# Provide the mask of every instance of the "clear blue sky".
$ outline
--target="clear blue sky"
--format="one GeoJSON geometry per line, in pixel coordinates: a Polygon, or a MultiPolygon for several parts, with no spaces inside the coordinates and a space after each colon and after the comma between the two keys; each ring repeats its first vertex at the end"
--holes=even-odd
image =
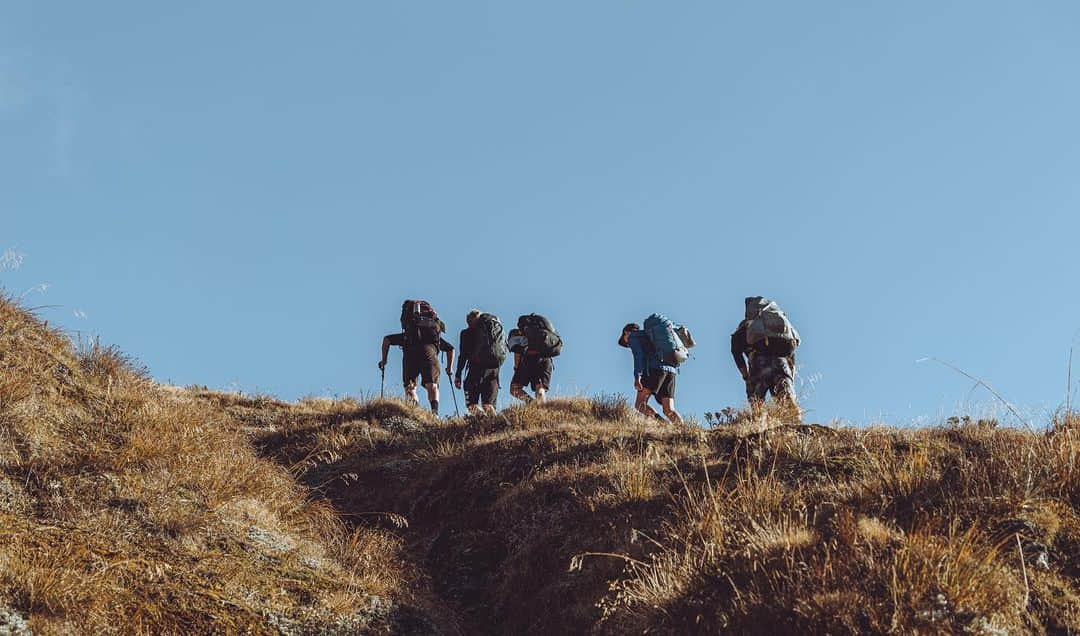
{"type": "MultiPolygon", "coordinates": [[[[728,337],[741,316],[744,295],[776,298],[803,332],[802,370],[817,381],[805,401],[815,419],[908,421],[951,413],[959,401],[987,399],[954,372],[915,360],[936,355],[983,377],[1019,406],[1050,409],[1064,401],[1067,352],[1080,323],[1076,247],[1080,226],[1080,6],[1072,2],[485,2],[187,2],[181,3],[8,1],[0,7],[0,249],[16,248],[27,256],[19,271],[0,273],[0,284],[16,295],[41,282],[52,286],[25,298],[55,324],[99,336],[142,360],[161,380],[266,391],[286,397],[377,391],[380,337],[395,329],[403,297],[428,297],[456,330],[473,305],[511,319],[530,310],[550,315],[568,343],[555,375],[557,392],[626,392],[632,379],[630,353],[614,345],[620,325],[658,310],[692,326],[701,344],[681,375],[679,405],[693,415],[743,402],[742,386],[728,353],[728,337]]],[[[396,354],[387,377],[399,377],[396,354]]]]}

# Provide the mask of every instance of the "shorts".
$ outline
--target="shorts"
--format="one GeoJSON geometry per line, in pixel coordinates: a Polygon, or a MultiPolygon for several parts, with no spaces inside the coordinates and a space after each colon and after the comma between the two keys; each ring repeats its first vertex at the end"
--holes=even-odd
{"type": "Polygon", "coordinates": [[[661,369],[654,369],[642,377],[641,383],[643,387],[651,393],[657,400],[661,400],[669,398],[674,400],[676,393],[676,384],[677,374],[673,372],[665,371],[661,369]]]}
{"type": "Polygon", "coordinates": [[[749,378],[746,384],[748,400],[764,400],[767,394],[771,393],[774,398],[786,396],[794,397],[792,368],[788,358],[755,354],[750,361],[749,378]]]}
{"type": "Polygon", "coordinates": [[[466,406],[471,406],[479,404],[495,406],[500,385],[499,368],[475,369],[470,366],[463,384],[466,406]]]}
{"type": "Polygon", "coordinates": [[[515,371],[511,382],[512,386],[524,387],[529,386],[535,391],[539,389],[549,389],[554,366],[552,359],[533,355],[524,355],[515,371]]]}
{"type": "Polygon", "coordinates": [[[417,377],[420,377],[423,385],[438,384],[440,380],[439,352],[437,346],[433,345],[407,346],[403,352],[403,384],[407,389],[415,386],[417,377]]]}

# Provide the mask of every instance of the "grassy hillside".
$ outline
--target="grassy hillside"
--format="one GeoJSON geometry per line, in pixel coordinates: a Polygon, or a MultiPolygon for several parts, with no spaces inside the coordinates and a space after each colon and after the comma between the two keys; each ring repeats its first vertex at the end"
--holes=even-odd
{"type": "Polygon", "coordinates": [[[312,498],[278,465],[256,456],[247,438],[224,412],[183,392],[156,385],[115,350],[94,346],[76,352],[68,340],[8,301],[0,299],[0,633],[116,633],[204,633],[209,632],[290,633],[390,631],[429,619],[411,605],[410,573],[399,560],[401,543],[396,535],[366,527],[348,528],[325,501],[312,498]]]}
{"type": "Polygon", "coordinates": [[[31,627],[37,633],[641,633],[1080,633],[1080,418],[1063,418],[1038,435],[975,421],[922,430],[828,428],[738,415],[717,430],[663,426],[636,416],[620,398],[557,400],[543,406],[515,407],[487,419],[434,420],[426,411],[395,401],[306,400],[296,403],[156,385],[115,351],[98,346],[75,352],[66,339],[5,300],[0,303],[0,633],[31,627]]]}
{"type": "Polygon", "coordinates": [[[842,429],[742,419],[716,430],[662,427],[637,417],[618,399],[555,401],[543,407],[512,408],[486,420],[435,421],[422,410],[391,401],[282,403],[208,394],[203,397],[251,424],[261,451],[286,465],[303,482],[320,491],[355,525],[391,527],[398,514],[411,524],[402,535],[415,566],[428,572],[435,592],[456,607],[462,625],[478,633],[711,633],[727,630],[737,633],[1080,633],[1080,421],[1061,421],[1047,434],[1032,434],[975,421],[930,430],[842,429]]]}

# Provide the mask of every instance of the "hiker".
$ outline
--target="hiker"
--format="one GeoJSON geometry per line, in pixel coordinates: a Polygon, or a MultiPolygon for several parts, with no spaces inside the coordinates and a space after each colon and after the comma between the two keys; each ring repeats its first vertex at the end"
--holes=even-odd
{"type": "Polygon", "coordinates": [[[766,298],[757,296],[745,298],[745,317],[731,337],[731,351],[739,371],[746,385],[746,393],[754,413],[761,413],[767,394],[771,393],[775,401],[787,404],[795,414],[796,418],[800,417],[793,384],[795,372],[795,352],[800,343],[799,334],[784,313],[776,303],[766,298]]]}
{"type": "Polygon", "coordinates": [[[619,345],[631,349],[634,361],[634,387],[636,392],[635,407],[642,414],[663,421],[662,417],[649,405],[649,397],[654,397],[661,406],[664,413],[672,423],[682,423],[682,418],[675,407],[676,384],[679,365],[689,357],[688,348],[695,345],[688,329],[674,324],[662,315],[653,314],[644,322],[644,328],[635,323],[625,325],[618,340],[619,345]]]}
{"type": "Polygon", "coordinates": [[[403,305],[401,318],[402,332],[386,335],[382,340],[381,359],[378,366],[381,371],[385,371],[390,346],[402,347],[403,384],[407,398],[415,404],[419,404],[416,381],[419,376],[427,392],[430,408],[437,416],[439,409],[439,384],[440,378],[439,351],[447,354],[446,373],[450,376],[454,358],[454,347],[440,336],[445,330],[445,325],[428,302],[420,300],[407,300],[403,305]]]}
{"type": "Polygon", "coordinates": [[[561,354],[563,343],[551,322],[543,316],[534,313],[518,317],[517,329],[511,330],[507,345],[510,351],[514,353],[514,374],[511,381],[510,394],[528,404],[534,402],[543,403],[549,390],[554,367],[553,358],[561,354]],[[530,385],[535,395],[531,397],[523,388],[530,385]]]}
{"type": "Polygon", "coordinates": [[[467,409],[476,416],[486,412],[493,414],[496,412],[497,393],[500,387],[499,371],[507,355],[507,346],[503,339],[503,328],[497,316],[473,309],[466,316],[467,327],[460,332],[458,361],[453,384],[459,389],[464,388],[467,409]],[[468,371],[463,384],[461,375],[467,365],[468,371]]]}

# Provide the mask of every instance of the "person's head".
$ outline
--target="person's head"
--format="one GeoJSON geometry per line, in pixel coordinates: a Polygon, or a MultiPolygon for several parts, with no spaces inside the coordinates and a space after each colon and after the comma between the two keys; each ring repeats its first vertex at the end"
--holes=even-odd
{"type": "Polygon", "coordinates": [[[466,321],[468,326],[472,326],[475,321],[482,313],[479,309],[473,309],[468,312],[466,317],[466,321]]]}
{"type": "Polygon", "coordinates": [[[629,345],[628,338],[631,333],[640,330],[641,328],[637,323],[628,323],[623,328],[618,343],[621,347],[628,347],[629,345]]]}

